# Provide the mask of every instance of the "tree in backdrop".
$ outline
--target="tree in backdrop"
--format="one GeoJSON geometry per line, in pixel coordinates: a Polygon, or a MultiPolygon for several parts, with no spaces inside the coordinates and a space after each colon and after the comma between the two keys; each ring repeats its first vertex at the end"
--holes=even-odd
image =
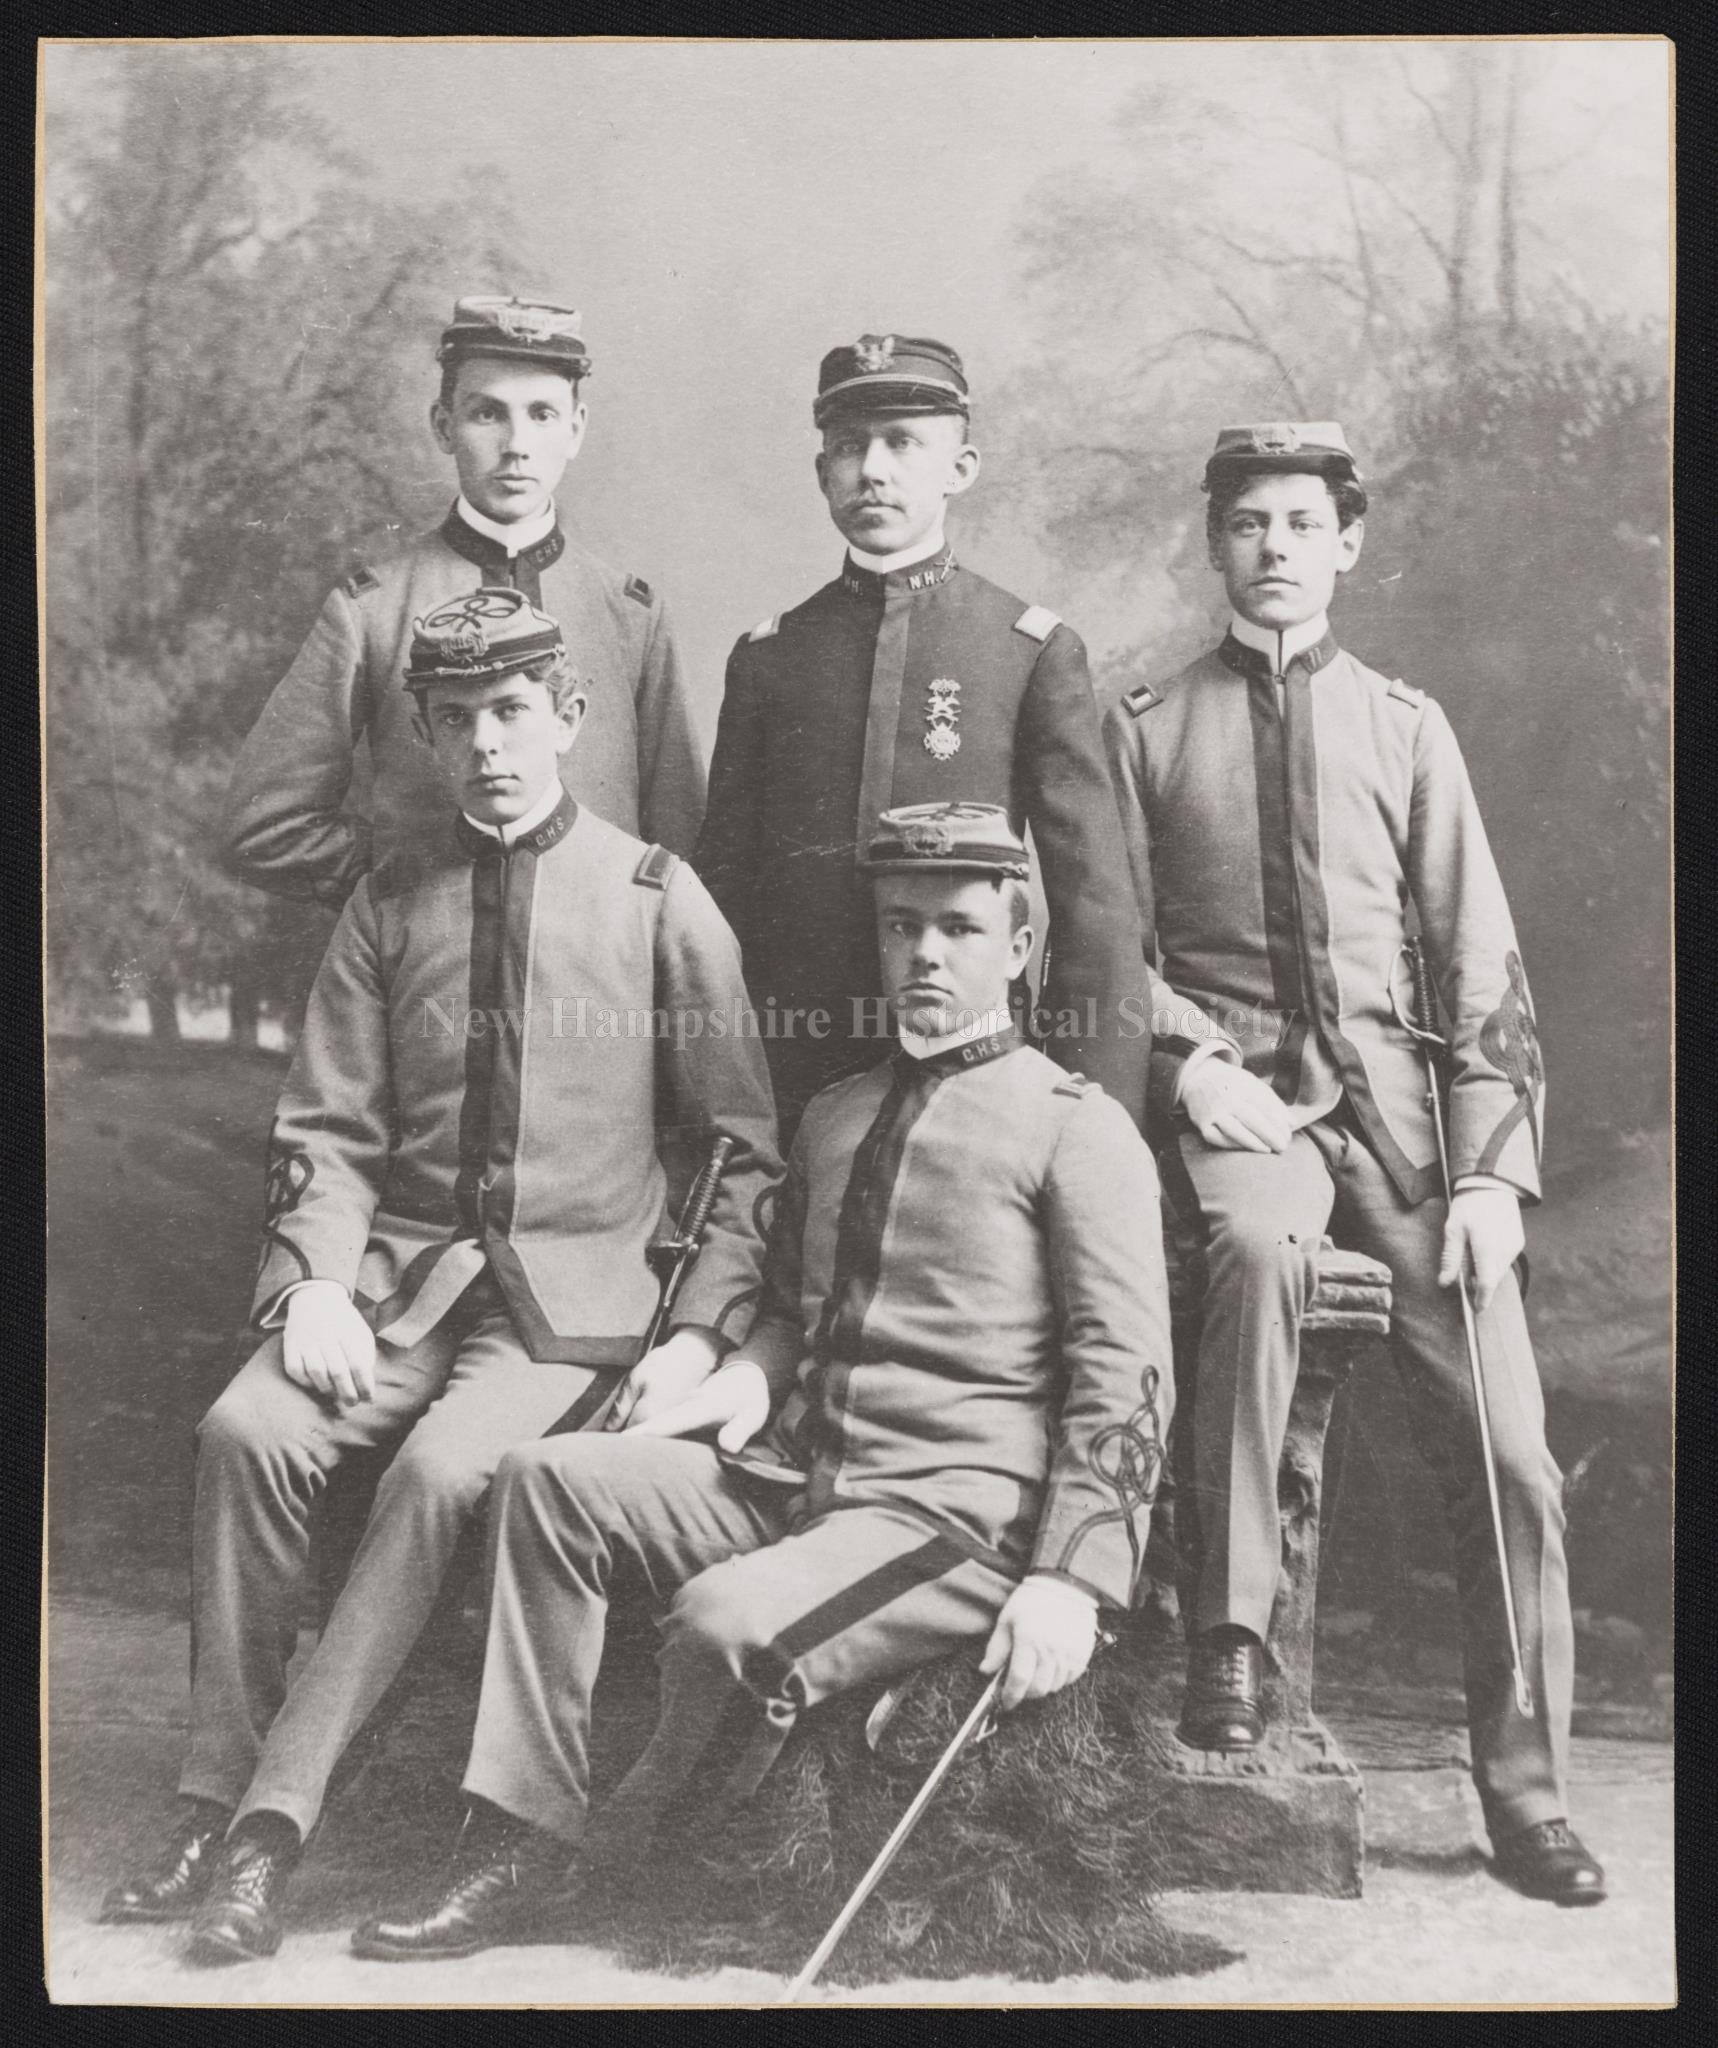
{"type": "Polygon", "coordinates": [[[297,1001],[327,930],[326,914],[266,897],[223,876],[215,860],[214,827],[234,753],[334,580],[365,552],[422,523],[444,483],[425,421],[435,373],[426,345],[456,290],[530,287],[504,193],[480,177],[420,205],[378,202],[359,158],[303,102],[294,54],[276,48],[168,46],[128,50],[103,89],[55,108],[46,192],[48,967],[56,1003],[89,1014],[144,995],[156,1033],[177,1037],[177,997],[230,1000],[236,1036],[253,1036],[259,1006],[297,1001]]]}
{"type": "Polygon", "coordinates": [[[1121,116],[1117,170],[1069,174],[1040,190],[1023,226],[1027,282],[1059,340],[1052,375],[1035,366],[1004,393],[986,437],[998,456],[980,516],[1038,527],[1072,597],[1124,621],[1099,684],[1117,690],[1128,672],[1167,673],[1209,644],[1219,591],[1206,563],[1199,478],[1216,425],[1233,419],[1336,418],[1348,425],[1375,498],[1365,554],[1340,595],[1340,632],[1360,656],[1429,688],[1447,707],[1464,745],[1521,926],[1552,1069],[1565,1159],[1668,1114],[1668,398],[1663,317],[1620,318],[1594,284],[1615,243],[1594,233],[1589,196],[1604,116],[1573,108],[1558,52],[1529,45],[1346,46],[1339,55],[1277,44],[1225,68],[1223,102],[1169,86],[1143,94],[1121,116]]]}

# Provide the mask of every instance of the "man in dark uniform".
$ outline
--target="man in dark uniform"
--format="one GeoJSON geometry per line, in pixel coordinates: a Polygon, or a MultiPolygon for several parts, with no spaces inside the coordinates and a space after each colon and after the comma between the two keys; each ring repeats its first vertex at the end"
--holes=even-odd
{"type": "Polygon", "coordinates": [[[880,811],[920,801],[967,799],[1002,804],[1017,831],[1031,826],[1049,913],[1048,964],[1039,1011],[1050,1056],[1098,1080],[1137,1116],[1142,1106],[1150,999],[1113,796],[1105,779],[1099,725],[1082,642],[1052,611],[1022,602],[960,565],[944,536],[945,505],[973,483],[981,458],[967,438],[968,386],[958,355],[940,342],[887,334],[833,350],[823,359],[813,415],[824,436],[815,470],[835,524],[850,544],[841,573],[804,603],[755,627],[738,642],[729,660],[705,825],[692,859],[740,938],[749,989],[766,1016],[766,1042],[785,1143],[808,1099],[829,1081],[873,1065],[884,1031],[869,888],[857,862],[880,811]]]}
{"type": "Polygon", "coordinates": [[[612,1434],[550,1440],[507,1458],[491,1515],[492,1602],[483,1684],[465,1787],[473,1806],[449,1871],[425,1905],[369,1921],[353,1937],[358,1954],[392,1960],[451,1957],[546,1931],[574,1935],[562,1886],[570,1860],[637,1859],[666,1809],[711,1769],[726,1800],[755,1789],[805,1707],[970,1642],[987,1672],[1005,1667],[1002,1707],[1055,1692],[1087,1667],[1101,1602],[1125,1608],[1139,1576],[1172,1397],[1167,1299],[1151,1154],[1121,1106],[1025,1045],[1008,1020],[1008,984],[1029,953],[1025,848],[997,806],[911,806],[881,819],[868,861],[882,971],[901,1028],[894,1055],[827,1089],[807,1108],[770,1236],[764,1298],[750,1335],[719,1371],[679,1403],[612,1434]],[[649,1744],[593,1824],[589,1819],[588,1728],[615,1563],[627,1557],[672,1599],[663,1624],[661,1715],[649,1744]]]}
{"type": "Polygon", "coordinates": [[[1444,713],[1419,687],[1374,672],[1337,643],[1326,614],[1338,579],[1359,557],[1367,499],[1340,425],[1317,421],[1224,428],[1207,468],[1209,549],[1233,611],[1223,643],[1173,678],[1126,691],[1105,725],[1143,921],[1178,998],[1216,1019],[1232,1042],[1154,1058],[1153,1097],[1178,1111],[1160,1158],[1167,1190],[1203,1232],[1209,1280],[1192,1409],[1200,1573],[1183,1735],[1205,1748],[1246,1749],[1262,1737],[1261,1656],[1281,1567],[1276,1475],[1298,1366],[1298,1323],[1316,1285],[1316,1249],[1326,1225],[1394,1271],[1394,1329],[1418,1439],[1438,1477],[1456,1544],[1474,1778],[1501,1870],[1527,1893],[1574,1905],[1604,1898],[1603,1874],[1564,1819],[1573,1653],[1558,1472],[1545,1443],[1543,1402],[1514,1263],[1523,1242],[1519,1205],[1539,1199],[1542,1067],[1518,940],[1461,754],[1444,713]],[[1449,1148],[1454,1198],[1445,1200],[1420,1051],[1399,1015],[1410,907],[1450,1026],[1449,1148]],[[1518,1713],[1458,1287],[1472,1273],[1504,1527],[1533,1715],[1518,1713]]]}
{"type": "Polygon", "coordinates": [[[375,859],[437,837],[445,801],[428,750],[417,744],[397,678],[406,664],[413,620],[482,585],[516,587],[558,621],[579,658],[588,707],[579,748],[565,770],[568,792],[610,823],[684,855],[698,836],[706,782],[683,679],[663,601],[641,577],[614,570],[564,535],[553,493],[584,435],[588,413],[580,389],[591,368],[577,312],[545,302],[465,297],[440,341],[441,389],[429,415],[438,446],[454,460],[461,492],[443,522],[388,561],[361,568],[330,594],[308,639],[269,699],[236,762],[222,832],[232,870],[263,890],[338,907],[375,859]],[[367,740],[369,793],[364,814],[348,806],[359,739],[367,740]]]}

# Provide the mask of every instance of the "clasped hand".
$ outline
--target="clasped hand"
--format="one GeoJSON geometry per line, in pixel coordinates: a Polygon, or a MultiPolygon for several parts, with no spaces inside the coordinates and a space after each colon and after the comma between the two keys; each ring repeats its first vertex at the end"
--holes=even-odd
{"type": "Polygon", "coordinates": [[[1472,1263],[1474,1306],[1484,1311],[1501,1281],[1524,1247],[1524,1234],[1518,1197],[1508,1188],[1475,1187],[1458,1190],[1451,1199],[1443,1240],[1439,1285],[1447,1287],[1458,1283],[1465,1260],[1472,1263]]]}
{"type": "Polygon", "coordinates": [[[639,1360],[624,1379],[604,1427],[610,1430],[644,1426],[656,1417],[669,1413],[711,1376],[719,1355],[716,1339],[705,1330],[691,1326],[679,1328],[639,1360]]]}
{"type": "Polygon", "coordinates": [[[375,1393],[375,1337],[343,1286],[332,1280],[313,1280],[297,1286],[288,1298],[283,1333],[283,1366],[288,1378],[310,1391],[331,1399],[343,1410],[373,1398],[375,1393]]]}
{"type": "Polygon", "coordinates": [[[1286,1107],[1273,1090],[1246,1069],[1221,1056],[1207,1056],[1185,1078],[1179,1101],[1200,1137],[1211,1147],[1265,1153],[1281,1153],[1294,1132],[1286,1107]]]}
{"type": "Polygon", "coordinates": [[[642,1435],[681,1436],[715,1427],[717,1448],[736,1454],[763,1428],[769,1417],[771,1403],[769,1383],[761,1367],[751,1361],[735,1357],[673,1404],[659,1407],[641,1421],[635,1408],[627,1426],[642,1435]]]}
{"type": "Polygon", "coordinates": [[[979,1669],[987,1675],[1007,1665],[998,1705],[1006,1713],[1024,1701],[1046,1696],[1075,1681],[1087,1669],[1097,1638],[1097,1604],[1091,1595],[1066,1581],[1035,1573],[1023,1580],[1000,1611],[979,1669]]]}

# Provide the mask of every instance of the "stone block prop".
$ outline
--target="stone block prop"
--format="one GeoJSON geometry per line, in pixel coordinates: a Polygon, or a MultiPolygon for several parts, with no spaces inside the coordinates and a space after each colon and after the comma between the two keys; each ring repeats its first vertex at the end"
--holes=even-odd
{"type": "MultiPolygon", "coordinates": [[[[1158,1821],[1165,1840],[1164,1883],[1182,1888],[1285,1891],[1354,1898],[1361,1893],[1364,1855],[1363,1786],[1358,1772],[1313,1710],[1313,1660],[1324,1450],[1333,1404],[1359,1357],[1389,1334],[1392,1278],[1387,1266],[1323,1240],[1320,1247],[1318,1288],[1302,1325],[1300,1365],[1278,1477],[1283,1566],[1266,1649],[1266,1738],[1256,1751],[1234,1754],[1196,1750],[1173,1737],[1157,1745],[1152,1767],[1163,1775],[1158,1821]]],[[[1181,1607],[1190,1610],[1201,1549],[1193,1494],[1190,1416],[1196,1407],[1201,1288],[1200,1261],[1184,1240],[1171,1239],[1172,1309],[1178,1406],[1164,1523],[1173,1532],[1181,1607]]]]}

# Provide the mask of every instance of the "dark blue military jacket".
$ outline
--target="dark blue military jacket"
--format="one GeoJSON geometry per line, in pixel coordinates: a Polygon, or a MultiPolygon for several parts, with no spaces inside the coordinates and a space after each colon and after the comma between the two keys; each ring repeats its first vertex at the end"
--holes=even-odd
{"type": "Polygon", "coordinates": [[[960,566],[948,550],[926,562],[881,576],[853,565],[804,603],[742,636],[729,659],[705,823],[692,860],[740,939],[748,988],[765,1016],[767,1050],[785,1137],[810,1096],[830,1081],[873,1065],[883,1048],[878,957],[871,888],[857,861],[887,807],[955,798],[1004,805],[1017,831],[1030,826],[1049,911],[1049,956],[1039,1011],[1045,1052],[1101,1083],[1137,1117],[1142,1113],[1150,1032],[1150,990],[1116,802],[1108,780],[1083,642],[1052,613],[1022,601],[960,566]]]}

